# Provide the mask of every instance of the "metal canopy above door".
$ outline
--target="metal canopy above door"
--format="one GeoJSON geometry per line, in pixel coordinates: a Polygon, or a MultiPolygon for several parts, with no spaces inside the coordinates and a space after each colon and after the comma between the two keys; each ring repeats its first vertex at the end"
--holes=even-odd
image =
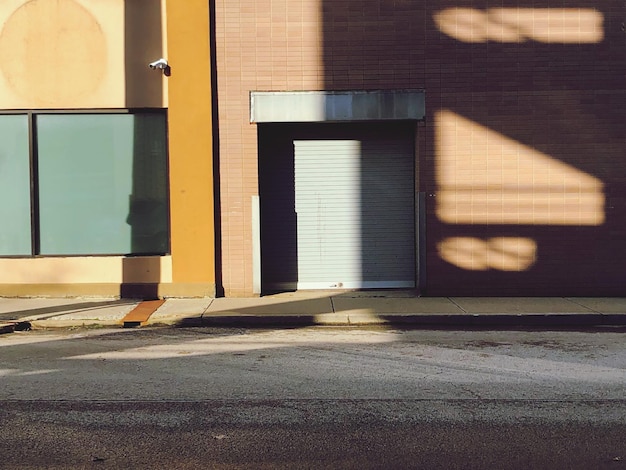
{"type": "Polygon", "coordinates": [[[424,120],[425,112],[425,94],[423,90],[361,90],[357,91],[271,91],[267,92],[259,91],[250,92],[250,122],[257,123],[300,122],[346,122],[377,121],[424,120]]]}

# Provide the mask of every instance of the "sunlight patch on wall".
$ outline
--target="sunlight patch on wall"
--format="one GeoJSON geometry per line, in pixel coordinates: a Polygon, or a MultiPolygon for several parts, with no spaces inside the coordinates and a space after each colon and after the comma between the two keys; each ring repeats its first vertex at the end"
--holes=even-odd
{"type": "Polygon", "coordinates": [[[484,10],[468,8],[449,8],[435,13],[434,19],[440,31],[462,42],[481,43],[490,41],[508,43],[519,43],[530,41],[567,44],[586,43],[600,43],[603,39],[603,14],[593,9],[517,8],[492,8],[484,10]]]}
{"type": "Polygon", "coordinates": [[[494,270],[519,272],[527,270],[536,262],[537,243],[532,239],[520,237],[498,237],[487,239],[483,239],[472,237],[450,237],[439,242],[437,247],[440,258],[462,269],[478,271],[494,270]]]}
{"type": "Polygon", "coordinates": [[[600,225],[605,221],[603,184],[600,180],[584,172],[452,112],[445,110],[436,114],[436,176],[438,185],[436,214],[442,222],[454,224],[586,225],[600,225]]]}

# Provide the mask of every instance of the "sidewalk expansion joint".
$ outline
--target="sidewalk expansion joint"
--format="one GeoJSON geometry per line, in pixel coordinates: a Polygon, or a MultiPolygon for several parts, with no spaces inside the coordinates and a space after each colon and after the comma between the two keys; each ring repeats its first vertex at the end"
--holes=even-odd
{"type": "Polygon", "coordinates": [[[447,297],[448,300],[457,307],[464,313],[469,313],[464,309],[456,302],[451,297],[447,297]]]}
{"type": "Polygon", "coordinates": [[[564,300],[580,307],[582,307],[586,309],[590,312],[596,313],[598,314],[602,314],[602,312],[600,312],[590,307],[588,307],[578,302],[577,302],[570,298],[566,297],[564,297],[564,300]]]}

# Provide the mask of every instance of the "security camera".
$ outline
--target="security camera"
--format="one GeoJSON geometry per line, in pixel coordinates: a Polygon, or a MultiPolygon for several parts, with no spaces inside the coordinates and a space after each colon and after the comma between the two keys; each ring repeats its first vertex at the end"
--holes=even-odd
{"type": "Polygon", "coordinates": [[[169,65],[167,60],[165,58],[161,58],[149,64],[149,67],[153,70],[162,70],[163,74],[168,77],[171,75],[171,69],[169,65]]]}
{"type": "Polygon", "coordinates": [[[166,70],[169,66],[168,62],[165,58],[161,58],[149,64],[149,67],[154,70],[157,69],[166,70]]]}

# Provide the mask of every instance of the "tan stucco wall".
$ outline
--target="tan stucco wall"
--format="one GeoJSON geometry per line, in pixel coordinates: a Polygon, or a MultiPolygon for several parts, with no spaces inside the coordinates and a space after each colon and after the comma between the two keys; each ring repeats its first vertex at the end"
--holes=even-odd
{"type": "Polygon", "coordinates": [[[52,297],[131,297],[140,298],[169,297],[215,297],[215,284],[210,282],[172,282],[172,256],[152,256],[134,257],[112,256],[110,257],[60,257],[52,258],[0,259],[0,296],[15,297],[29,297],[33,296],[52,297]]]}
{"type": "Polygon", "coordinates": [[[0,108],[6,109],[166,107],[166,80],[160,72],[150,70],[146,64],[165,55],[165,37],[163,33],[165,22],[165,0],[134,0],[127,4],[122,0],[3,0],[0,4],[0,108]]]}
{"type": "Polygon", "coordinates": [[[0,0],[0,109],[43,109],[168,108],[168,120],[170,171],[171,256],[133,257],[75,257],[0,259],[0,295],[121,295],[124,285],[156,285],[158,296],[202,297],[215,296],[215,259],[211,87],[208,2],[204,0],[16,0],[0,0]],[[149,68],[147,64],[161,57],[167,58],[172,66],[171,77],[149,68]],[[168,23],[166,12],[172,13],[172,21],[168,23]]]}
{"type": "Polygon", "coordinates": [[[162,256],[130,257],[113,256],[109,257],[58,257],[52,258],[0,259],[0,284],[39,283],[45,284],[64,283],[157,283],[172,281],[172,263],[171,256],[162,256]]]}

